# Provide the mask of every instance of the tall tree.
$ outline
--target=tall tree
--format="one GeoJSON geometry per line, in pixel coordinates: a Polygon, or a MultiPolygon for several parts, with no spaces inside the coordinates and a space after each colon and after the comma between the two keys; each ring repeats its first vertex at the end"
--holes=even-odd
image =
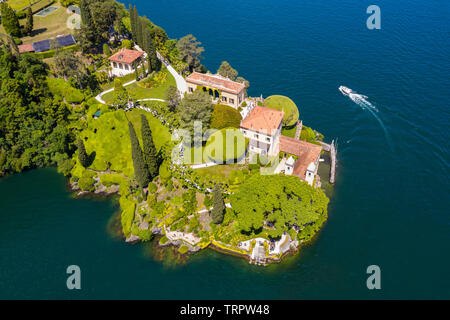
{"type": "Polygon", "coordinates": [[[80,139],[77,140],[78,158],[82,166],[86,168],[90,165],[89,157],[87,154],[83,141],[80,139]]]}
{"type": "Polygon", "coordinates": [[[133,63],[133,67],[135,71],[135,77],[136,81],[139,81],[139,73],[138,66],[135,60],[133,63]]]}
{"type": "Polygon", "coordinates": [[[238,71],[231,67],[231,66],[227,61],[223,61],[220,66],[217,72],[220,75],[224,77],[228,78],[233,81],[235,81],[238,75],[238,71]]]}
{"type": "Polygon", "coordinates": [[[91,14],[91,12],[88,1],[86,0],[80,0],[80,1],[79,5],[80,9],[81,20],[84,25],[89,28],[94,28],[93,21],[91,14]]]}
{"type": "Polygon", "coordinates": [[[129,13],[131,29],[132,38],[135,42],[136,40],[136,22],[134,14],[134,10],[130,2],[129,7],[129,13]]]}
{"type": "Polygon", "coordinates": [[[150,178],[148,168],[144,161],[142,151],[134,128],[131,122],[128,122],[130,138],[131,142],[132,160],[133,160],[134,172],[136,180],[141,188],[147,187],[149,182],[150,182],[150,178]]]}
{"type": "Polygon", "coordinates": [[[174,110],[175,112],[176,108],[180,102],[181,98],[180,93],[177,88],[177,87],[172,85],[168,87],[166,91],[166,99],[168,106],[169,110],[173,112],[174,110]]]}
{"type": "Polygon", "coordinates": [[[0,6],[1,21],[4,28],[7,34],[9,34],[14,37],[20,37],[21,35],[21,31],[20,27],[19,20],[13,9],[5,2],[3,2],[0,6]]]}
{"type": "Polygon", "coordinates": [[[139,21],[139,17],[138,12],[136,6],[134,6],[133,11],[133,18],[135,22],[135,33],[136,31],[135,38],[133,39],[137,44],[138,38],[139,21]]]}
{"type": "Polygon", "coordinates": [[[33,20],[33,16],[31,7],[28,7],[26,15],[26,23],[24,28],[24,32],[28,35],[30,35],[33,29],[34,22],[33,20]]]}
{"type": "Polygon", "coordinates": [[[145,115],[141,113],[141,132],[143,144],[143,154],[144,160],[148,168],[150,176],[152,180],[158,175],[158,160],[157,151],[153,141],[152,132],[147,119],[145,115]]]}
{"type": "Polygon", "coordinates": [[[154,42],[150,35],[149,35],[147,39],[148,43],[148,47],[147,51],[148,59],[149,67],[148,65],[149,72],[158,71],[161,69],[161,63],[158,58],[156,52],[156,50],[154,42]]]}
{"type": "Polygon", "coordinates": [[[202,123],[202,133],[204,133],[209,127],[211,119],[211,116],[213,109],[211,98],[209,95],[201,90],[197,90],[192,94],[186,95],[182,100],[180,104],[177,109],[180,116],[181,127],[193,133],[194,133],[194,122],[199,121],[202,123]]]}
{"type": "Polygon", "coordinates": [[[142,49],[143,44],[143,40],[145,31],[147,28],[147,27],[144,20],[140,17],[138,17],[137,20],[137,38],[136,42],[142,49]]]}
{"type": "Polygon", "coordinates": [[[218,184],[216,184],[214,190],[213,204],[213,208],[211,212],[211,216],[213,223],[217,224],[221,224],[223,221],[225,210],[225,205],[222,192],[218,184]]]}
{"type": "Polygon", "coordinates": [[[189,65],[190,72],[195,70],[200,71],[202,66],[200,62],[202,52],[204,52],[204,48],[200,46],[202,44],[191,34],[187,35],[187,36],[180,38],[178,42],[177,41],[177,46],[181,60],[189,65]]]}
{"type": "Polygon", "coordinates": [[[238,71],[231,66],[227,61],[223,61],[220,66],[217,72],[219,74],[224,77],[229,78],[230,80],[245,84],[245,96],[247,96],[247,90],[249,87],[249,81],[248,81],[242,77],[238,76],[238,71]]]}

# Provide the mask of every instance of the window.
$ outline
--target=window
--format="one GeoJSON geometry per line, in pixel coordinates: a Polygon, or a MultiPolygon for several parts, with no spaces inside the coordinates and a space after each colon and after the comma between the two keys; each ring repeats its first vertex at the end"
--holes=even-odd
{"type": "Polygon", "coordinates": [[[268,137],[266,137],[266,141],[270,142],[271,139],[268,137]]]}
{"type": "Polygon", "coordinates": [[[125,67],[126,70],[129,70],[129,65],[126,64],[125,67]]]}
{"type": "Polygon", "coordinates": [[[192,93],[193,93],[193,88],[191,87],[189,87],[189,92],[192,93]]]}
{"type": "Polygon", "coordinates": [[[122,69],[123,69],[123,64],[121,63],[119,63],[119,68],[122,69]]]}
{"type": "Polygon", "coordinates": [[[259,135],[258,134],[254,134],[255,139],[256,138],[259,138],[259,135]]]}
{"type": "Polygon", "coordinates": [[[227,102],[227,98],[224,96],[222,96],[222,100],[223,102],[227,102]]]}
{"type": "Polygon", "coordinates": [[[234,99],[230,98],[229,101],[231,104],[234,104],[234,99]]]}
{"type": "Polygon", "coordinates": [[[117,68],[117,63],[115,62],[113,62],[113,67],[116,68],[117,68]]]}
{"type": "Polygon", "coordinates": [[[243,134],[246,135],[247,134],[246,130],[243,130],[243,134]]]}

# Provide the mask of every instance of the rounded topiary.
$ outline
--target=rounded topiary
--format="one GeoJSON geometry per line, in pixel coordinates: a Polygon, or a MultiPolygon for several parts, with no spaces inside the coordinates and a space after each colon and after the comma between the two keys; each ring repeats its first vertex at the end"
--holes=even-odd
{"type": "Polygon", "coordinates": [[[266,107],[282,111],[284,111],[283,124],[284,127],[288,126],[287,127],[295,125],[299,118],[299,111],[295,103],[289,98],[285,96],[277,95],[273,95],[266,98],[264,103],[266,107]]]}

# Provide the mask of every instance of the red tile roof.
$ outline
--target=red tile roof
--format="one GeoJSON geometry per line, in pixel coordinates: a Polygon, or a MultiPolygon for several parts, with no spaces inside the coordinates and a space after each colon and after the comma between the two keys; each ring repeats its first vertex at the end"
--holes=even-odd
{"type": "Polygon", "coordinates": [[[284,116],[284,112],[273,109],[267,108],[268,107],[255,106],[250,113],[241,123],[240,127],[252,130],[266,134],[271,135],[276,130],[277,130],[284,116]]]}
{"type": "Polygon", "coordinates": [[[23,44],[18,46],[19,52],[19,53],[28,52],[34,52],[34,47],[33,49],[32,43],[28,44],[23,44]]]}
{"type": "Polygon", "coordinates": [[[143,55],[145,55],[143,51],[132,50],[124,48],[123,48],[109,58],[110,61],[129,64],[133,63],[136,60],[143,55]]]}
{"type": "Polygon", "coordinates": [[[229,92],[235,94],[239,94],[245,87],[244,83],[239,83],[228,79],[219,75],[205,74],[194,72],[186,78],[186,81],[194,84],[199,85],[210,87],[223,91],[229,92]]]}
{"type": "Polygon", "coordinates": [[[284,136],[280,136],[280,151],[299,156],[297,160],[294,165],[294,170],[293,174],[300,177],[300,178],[305,179],[307,166],[312,162],[315,164],[319,158],[322,150],[321,146],[302,141],[292,138],[284,136]]]}

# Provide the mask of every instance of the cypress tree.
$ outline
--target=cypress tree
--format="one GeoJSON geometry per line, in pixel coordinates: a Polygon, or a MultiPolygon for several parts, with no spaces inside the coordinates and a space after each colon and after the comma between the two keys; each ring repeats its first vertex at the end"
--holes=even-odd
{"type": "Polygon", "coordinates": [[[139,79],[139,75],[138,66],[134,60],[133,65],[133,67],[135,71],[135,76],[137,82],[139,79]]]}
{"type": "Polygon", "coordinates": [[[152,132],[147,119],[145,115],[141,113],[141,131],[143,143],[143,154],[144,160],[148,168],[151,179],[155,178],[158,174],[158,160],[157,151],[153,141],[152,132]]]}
{"type": "Polygon", "coordinates": [[[135,41],[136,41],[136,22],[134,14],[134,12],[133,8],[131,4],[129,4],[129,13],[131,28],[132,39],[135,41]]]}
{"type": "Polygon", "coordinates": [[[77,140],[78,158],[82,166],[86,168],[89,166],[89,157],[87,154],[83,141],[80,139],[77,140]]]}
{"type": "Polygon", "coordinates": [[[149,172],[147,166],[144,161],[142,151],[135,131],[133,126],[131,122],[128,122],[131,145],[132,157],[135,175],[137,181],[140,187],[143,188],[147,187],[150,181],[149,172]]]}
{"type": "Polygon", "coordinates": [[[34,24],[32,11],[31,8],[32,7],[28,7],[26,15],[26,24],[24,28],[25,33],[29,35],[32,32],[34,24]]]}
{"type": "Polygon", "coordinates": [[[145,43],[145,47],[144,51],[147,53],[148,65],[148,72],[150,73],[154,71],[158,71],[161,69],[161,65],[159,59],[157,58],[155,45],[150,33],[146,27],[145,34],[145,40],[144,45],[145,43]]]}
{"type": "Polygon", "coordinates": [[[222,192],[219,186],[216,184],[214,189],[213,204],[213,208],[211,212],[211,216],[213,223],[218,224],[222,223],[223,221],[225,209],[225,205],[222,192]]]}
{"type": "Polygon", "coordinates": [[[141,48],[143,45],[143,35],[145,31],[146,28],[145,23],[139,16],[137,19],[137,43],[141,48]]]}
{"type": "Polygon", "coordinates": [[[136,6],[134,6],[133,11],[133,16],[135,27],[135,38],[133,40],[136,42],[134,43],[138,43],[139,35],[138,35],[140,31],[140,21],[138,13],[136,6]]]}
{"type": "Polygon", "coordinates": [[[94,27],[90,10],[87,0],[81,0],[79,5],[80,9],[81,20],[84,25],[90,29],[94,27]]]}
{"type": "Polygon", "coordinates": [[[7,34],[11,35],[13,37],[20,37],[21,35],[21,31],[20,27],[19,20],[13,9],[5,2],[4,2],[0,4],[1,22],[7,34]]]}

